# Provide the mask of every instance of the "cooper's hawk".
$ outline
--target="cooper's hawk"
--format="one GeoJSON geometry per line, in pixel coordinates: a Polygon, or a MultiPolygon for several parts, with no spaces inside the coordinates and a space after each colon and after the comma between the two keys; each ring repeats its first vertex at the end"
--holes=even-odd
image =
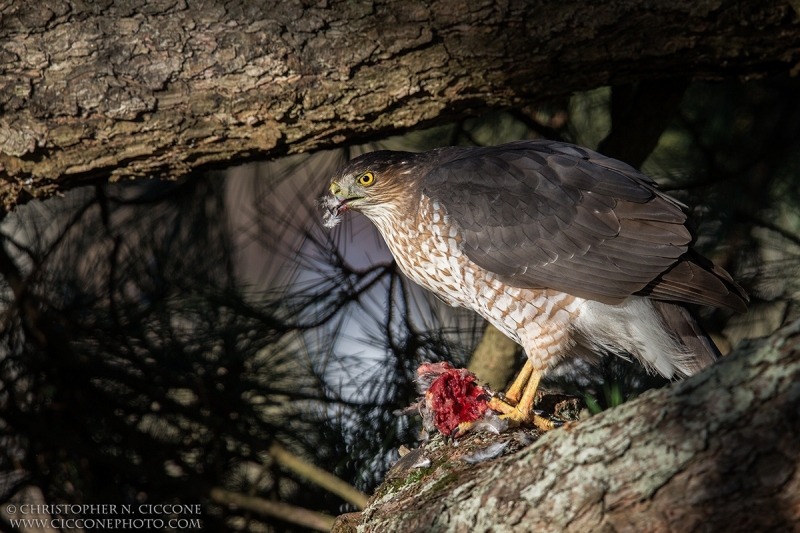
{"type": "Polygon", "coordinates": [[[541,376],[561,358],[605,351],[633,356],[647,368],[667,377],[691,375],[714,361],[718,350],[681,303],[703,304],[745,312],[747,296],[728,273],[690,248],[693,238],[681,203],[659,191],[655,182],[628,165],[584,148],[553,141],[520,141],[496,147],[448,147],[421,153],[380,151],[362,155],[340,168],[332,179],[329,196],[324,199],[326,227],[334,227],[348,208],[362,212],[378,227],[404,274],[452,305],[473,309],[524,348],[528,361],[507,394],[507,402],[492,405],[514,421],[532,421],[542,426],[550,425],[533,415],[533,398],[541,376]]]}

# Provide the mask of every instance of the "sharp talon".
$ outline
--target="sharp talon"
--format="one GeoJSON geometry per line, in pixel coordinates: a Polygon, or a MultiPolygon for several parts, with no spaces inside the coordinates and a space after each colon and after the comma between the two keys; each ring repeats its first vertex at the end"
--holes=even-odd
{"type": "Polygon", "coordinates": [[[532,421],[535,426],[544,431],[547,431],[561,427],[566,423],[561,420],[543,417],[539,415],[534,415],[532,421]]]}

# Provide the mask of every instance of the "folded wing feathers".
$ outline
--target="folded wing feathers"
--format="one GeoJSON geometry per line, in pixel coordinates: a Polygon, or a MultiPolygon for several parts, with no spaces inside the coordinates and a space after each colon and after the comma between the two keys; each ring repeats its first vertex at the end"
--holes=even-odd
{"type": "Polygon", "coordinates": [[[659,192],[654,181],[627,165],[586,149],[551,141],[523,141],[509,145],[457,152],[460,158],[435,168],[426,177],[424,192],[444,205],[450,217],[462,230],[464,252],[478,265],[495,273],[512,285],[548,287],[608,303],[617,303],[635,292],[653,298],[715,305],[743,311],[746,295],[723,269],[688,250],[692,238],[681,203],[659,192]]]}

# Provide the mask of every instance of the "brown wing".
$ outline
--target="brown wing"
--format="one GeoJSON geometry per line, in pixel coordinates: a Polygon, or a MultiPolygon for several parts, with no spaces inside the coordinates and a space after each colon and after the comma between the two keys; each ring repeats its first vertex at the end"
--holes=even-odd
{"type": "Polygon", "coordinates": [[[643,294],[652,298],[705,304],[745,311],[744,293],[723,270],[689,250],[693,237],[686,225],[687,218],[679,202],[657,191],[653,181],[629,166],[586,149],[552,141],[523,141],[502,146],[452,150],[447,161],[428,172],[424,178],[423,193],[443,204],[451,220],[461,228],[463,250],[473,262],[499,276],[504,282],[521,287],[547,287],[606,303],[618,303],[633,294],[643,294]]]}

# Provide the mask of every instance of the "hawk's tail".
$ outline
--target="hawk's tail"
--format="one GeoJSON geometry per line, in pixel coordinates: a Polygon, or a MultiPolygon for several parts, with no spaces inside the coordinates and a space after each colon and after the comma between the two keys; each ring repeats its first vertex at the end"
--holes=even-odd
{"type": "Polygon", "coordinates": [[[689,356],[682,361],[685,368],[684,373],[692,375],[713,363],[721,354],[710,337],[697,322],[686,307],[681,305],[662,301],[651,300],[652,305],[660,316],[665,326],[687,349],[689,356]]]}
{"type": "Polygon", "coordinates": [[[658,373],[667,378],[692,375],[709,365],[719,356],[719,352],[707,334],[694,319],[686,308],[678,304],[630,296],[623,304],[614,306],[596,302],[586,302],[584,309],[576,321],[575,341],[594,351],[607,351],[623,356],[632,355],[650,371],[658,373]]]}

